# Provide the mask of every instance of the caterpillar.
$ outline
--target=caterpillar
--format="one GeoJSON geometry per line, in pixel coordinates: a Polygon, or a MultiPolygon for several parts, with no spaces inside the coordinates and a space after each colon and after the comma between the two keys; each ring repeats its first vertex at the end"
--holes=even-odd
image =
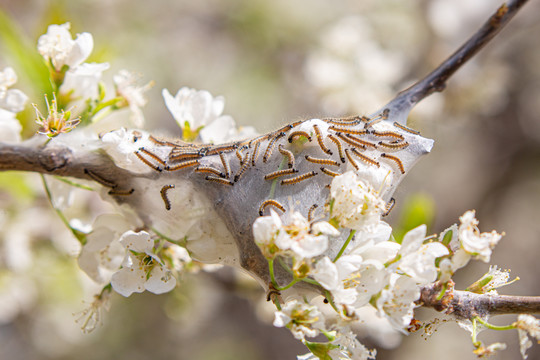
{"type": "Polygon", "coordinates": [[[263,162],[266,163],[272,154],[276,141],[283,136],[287,135],[283,132],[280,132],[271,139],[268,145],[264,155],[263,158],[263,162]]]}
{"type": "Polygon", "coordinates": [[[293,178],[285,179],[281,181],[281,185],[292,185],[310,178],[317,175],[318,174],[314,171],[311,171],[311,172],[300,175],[293,178]]]}
{"type": "Polygon", "coordinates": [[[84,173],[88,175],[91,179],[99,183],[104,186],[113,188],[117,186],[116,185],[114,182],[110,181],[107,180],[98,175],[94,172],[90,170],[85,168],[84,171],[84,173]]]}
{"type": "Polygon", "coordinates": [[[249,157],[249,152],[247,152],[245,156],[245,161],[242,163],[241,167],[238,172],[235,176],[234,178],[234,182],[237,182],[245,172],[249,166],[250,164],[248,157],[249,157]]]}
{"type": "Polygon", "coordinates": [[[399,158],[395,156],[384,153],[381,153],[381,157],[390,159],[396,163],[399,169],[402,174],[405,174],[405,170],[403,164],[399,158]]]}
{"type": "Polygon", "coordinates": [[[133,188],[127,191],[118,190],[115,185],[115,187],[108,192],[109,195],[114,196],[128,196],[132,194],[135,190],[133,188]]]}
{"type": "Polygon", "coordinates": [[[321,132],[318,126],[315,124],[314,126],[313,124],[314,132],[315,130],[317,140],[320,147],[322,151],[328,154],[331,155],[333,154],[331,150],[329,148],[328,149],[324,143],[321,132]]]}
{"type": "Polygon", "coordinates": [[[142,147],[138,150],[146,154],[161,164],[165,166],[166,165],[165,161],[161,159],[161,158],[152,152],[151,152],[143,147],[142,147]]]}
{"type": "Polygon", "coordinates": [[[193,171],[198,172],[200,172],[211,173],[220,177],[225,177],[225,174],[220,171],[219,170],[209,166],[204,166],[200,165],[193,171]]]}
{"type": "Polygon", "coordinates": [[[310,155],[305,155],[305,159],[310,162],[318,164],[330,165],[337,166],[341,166],[339,165],[341,164],[336,161],[331,159],[327,159],[311,157],[310,155]]]}
{"type": "Polygon", "coordinates": [[[354,135],[363,135],[370,134],[370,130],[366,129],[357,130],[355,129],[350,129],[343,127],[330,126],[329,129],[334,131],[337,132],[349,134],[354,135]]]}
{"type": "Polygon", "coordinates": [[[413,134],[416,135],[420,135],[420,132],[418,131],[401,124],[397,122],[395,122],[392,124],[396,127],[400,128],[400,129],[413,134]]]}
{"type": "Polygon", "coordinates": [[[380,167],[380,166],[379,162],[365,155],[364,155],[355,149],[354,148],[350,150],[358,157],[365,162],[369,164],[374,165],[378,167],[380,167]]]}
{"type": "Polygon", "coordinates": [[[316,209],[317,207],[318,209],[318,205],[317,204],[313,204],[308,211],[308,221],[312,222],[311,221],[313,220],[313,214],[316,209]]]}
{"type": "Polygon", "coordinates": [[[270,180],[283,176],[291,174],[298,172],[298,170],[290,168],[289,169],[279,170],[275,171],[271,173],[266,174],[264,178],[266,180],[270,180]]]}
{"type": "Polygon", "coordinates": [[[329,136],[328,134],[328,138],[335,143],[338,149],[339,155],[342,163],[345,163],[345,156],[344,158],[343,148],[341,143],[337,138],[330,134],[329,136]]]}
{"type": "Polygon", "coordinates": [[[277,201],[272,199],[268,199],[268,200],[263,201],[259,208],[259,215],[262,217],[267,206],[273,206],[284,212],[286,211],[282,204],[281,204],[277,201]]]}
{"type": "Polygon", "coordinates": [[[135,154],[139,159],[140,160],[145,164],[156,171],[161,172],[163,169],[160,167],[154,164],[140,154],[139,151],[136,151],[135,154]]]}
{"type": "Polygon", "coordinates": [[[390,143],[388,142],[381,141],[377,144],[379,145],[389,149],[402,149],[406,148],[409,144],[409,143],[405,141],[397,142],[392,142],[390,143]]]}
{"type": "Polygon", "coordinates": [[[359,166],[358,165],[354,160],[350,154],[349,149],[345,149],[345,153],[347,158],[352,165],[355,169],[355,170],[359,170],[359,166]]]}
{"type": "Polygon", "coordinates": [[[166,210],[169,211],[171,208],[171,203],[167,195],[167,191],[170,189],[176,188],[175,187],[175,185],[165,185],[161,188],[160,193],[162,198],[165,205],[166,210]]]}
{"type": "Polygon", "coordinates": [[[312,140],[312,139],[310,135],[305,131],[295,131],[291,133],[288,138],[288,142],[291,143],[293,142],[295,137],[305,137],[310,143],[312,140]]]}
{"type": "Polygon", "coordinates": [[[172,166],[167,165],[165,168],[166,171],[175,171],[183,169],[187,167],[189,167],[194,166],[199,164],[199,160],[195,159],[195,160],[184,161],[172,166]]]}
{"type": "Polygon", "coordinates": [[[280,153],[288,158],[288,166],[289,168],[293,168],[295,164],[295,159],[294,154],[290,151],[286,149],[280,144],[278,147],[278,149],[280,153]]]}
{"type": "Polygon", "coordinates": [[[321,167],[320,170],[327,175],[332,176],[330,177],[335,177],[341,175],[341,174],[330,170],[323,167],[321,167]]]}
{"type": "Polygon", "coordinates": [[[228,178],[230,177],[230,166],[228,160],[224,155],[224,152],[220,150],[219,154],[221,161],[225,170],[225,177],[228,178]]]}
{"type": "Polygon", "coordinates": [[[227,179],[226,179],[219,177],[215,177],[213,176],[209,175],[205,177],[205,180],[222,184],[227,185],[233,186],[234,184],[234,183],[227,179]]]}

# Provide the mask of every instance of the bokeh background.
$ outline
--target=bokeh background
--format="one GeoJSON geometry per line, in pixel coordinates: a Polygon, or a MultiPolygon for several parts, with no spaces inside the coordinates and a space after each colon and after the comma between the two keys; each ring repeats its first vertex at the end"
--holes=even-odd
{"type": "MultiPolygon", "coordinates": [[[[110,82],[115,71],[125,68],[140,74],[142,81],[155,81],[145,110],[146,128],[162,135],[179,136],[179,129],[163,104],[161,88],[175,92],[184,85],[226,97],[225,113],[232,115],[239,125],[254,126],[262,133],[287,122],[310,117],[367,114],[381,107],[396,93],[432,69],[472,33],[501,3],[497,0],[434,0],[416,1],[378,0],[344,1],[304,0],[180,0],[174,1],[82,0],[78,1],[0,0],[0,9],[33,45],[49,24],[71,22],[73,33],[86,31],[94,35],[95,49],[90,61],[111,63],[103,78],[110,82]]],[[[264,360],[291,359],[307,350],[284,329],[273,329],[262,291],[253,283],[229,269],[185,277],[180,287],[168,295],[136,294],[127,299],[117,295],[96,332],[82,335],[74,315],[89,304],[93,288],[75,266],[77,247],[46,202],[37,176],[5,173],[0,178],[0,359],[194,359],[198,360],[231,359],[264,360]]],[[[412,113],[409,124],[436,141],[433,151],[412,170],[395,195],[398,203],[388,221],[397,228],[408,228],[421,219],[428,222],[431,232],[439,232],[454,223],[467,209],[476,209],[482,231],[496,229],[507,233],[492,255],[492,262],[522,279],[499,292],[509,294],[540,295],[540,42],[540,3],[532,1],[491,44],[452,78],[446,90],[423,101],[412,113]]],[[[373,334],[365,341],[371,346],[381,345],[377,359],[474,359],[469,335],[453,323],[444,323],[428,338],[417,333],[400,339],[392,336],[381,339],[373,334]]],[[[0,67],[13,66],[20,76],[18,87],[40,102],[39,90],[21,72],[4,39],[0,37],[0,67]]],[[[510,346],[495,359],[520,359],[516,332],[482,333],[484,342],[504,341],[510,346]]],[[[97,198],[82,195],[73,214],[89,218],[109,209],[97,198]]],[[[488,270],[488,264],[474,262],[456,275],[457,288],[464,288],[488,270]]],[[[540,359],[540,346],[529,350],[529,359],[540,359]]],[[[500,317],[494,323],[510,323],[514,317],[500,317]]],[[[27,119],[25,131],[29,135],[36,130],[27,119]]],[[[418,311],[421,318],[432,316],[432,311],[418,311]]]]}

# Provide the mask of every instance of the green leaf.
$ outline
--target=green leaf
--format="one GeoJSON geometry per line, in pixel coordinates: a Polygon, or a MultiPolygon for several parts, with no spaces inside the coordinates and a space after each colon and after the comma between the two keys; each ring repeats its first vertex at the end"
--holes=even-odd
{"type": "MultiPolygon", "coordinates": [[[[15,22],[5,12],[0,9],[0,42],[2,49],[2,55],[9,58],[10,64],[15,70],[20,80],[32,88],[24,88],[23,91],[32,98],[43,98],[43,94],[47,94],[51,97],[53,89],[49,79],[49,71],[44,60],[37,51],[35,41],[29,38],[15,22]]],[[[34,120],[29,114],[31,112],[24,112],[21,121],[24,128],[28,127],[29,121],[34,120]]]]}

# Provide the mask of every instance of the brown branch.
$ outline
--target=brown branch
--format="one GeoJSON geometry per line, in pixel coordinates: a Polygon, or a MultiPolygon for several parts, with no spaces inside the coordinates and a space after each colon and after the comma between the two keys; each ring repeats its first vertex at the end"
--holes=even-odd
{"type": "Polygon", "coordinates": [[[77,150],[64,144],[51,141],[47,143],[41,137],[37,136],[29,140],[19,144],[0,143],[0,171],[14,170],[35,172],[52,175],[65,176],[94,181],[103,178],[102,185],[108,184],[116,189],[129,189],[130,183],[135,175],[123,169],[117,167],[111,159],[102,151],[77,150]]]}
{"type": "Polygon", "coordinates": [[[471,319],[476,316],[529,313],[527,314],[540,313],[540,297],[528,296],[516,296],[498,295],[478,294],[465,291],[454,290],[453,287],[449,287],[442,298],[438,299],[442,289],[439,283],[424,286],[421,290],[421,296],[418,302],[423,306],[433,308],[438,311],[444,312],[455,316],[462,319],[471,319]]]}
{"type": "Polygon", "coordinates": [[[493,38],[498,34],[517,12],[528,0],[510,0],[498,8],[498,9],[478,31],[472,36],[457,50],[435,69],[425,77],[410,87],[402,91],[382,109],[388,109],[395,114],[399,114],[398,122],[405,124],[407,116],[412,108],[423,99],[435,92],[440,92],[445,89],[447,80],[493,38]]]}

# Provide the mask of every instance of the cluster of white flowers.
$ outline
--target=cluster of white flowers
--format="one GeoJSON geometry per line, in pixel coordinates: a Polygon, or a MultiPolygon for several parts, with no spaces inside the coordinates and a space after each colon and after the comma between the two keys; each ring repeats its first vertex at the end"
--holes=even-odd
{"type": "Polygon", "coordinates": [[[131,110],[133,123],[137,126],[141,126],[145,123],[141,108],[147,103],[144,94],[150,87],[150,83],[141,87],[136,84],[136,77],[126,70],[120,70],[118,74],[113,77],[117,97],[104,102],[104,86],[100,85],[102,73],[109,68],[109,63],[84,63],[92,52],[94,44],[92,35],[86,32],[78,34],[74,41],[70,31],[70,23],[59,25],[50,25],[46,33],[38,39],[38,51],[44,58],[49,66],[53,82],[62,99],[63,103],[78,101],[85,102],[90,105],[88,112],[94,114],[110,105],[115,109],[127,107],[131,110]]]}
{"type": "Polygon", "coordinates": [[[455,225],[451,241],[442,234],[440,238],[426,235],[427,227],[423,225],[411,230],[398,243],[391,235],[391,227],[380,219],[386,208],[386,203],[381,197],[384,187],[377,191],[368,181],[351,171],[334,178],[331,186],[328,210],[328,221],[309,222],[297,213],[281,219],[275,212],[257,219],[253,227],[254,238],[273,268],[275,258],[280,258],[282,267],[292,263],[293,281],[288,285],[273,284],[277,290],[286,290],[290,300],[276,314],[276,326],[286,326],[309,347],[309,341],[303,336],[312,337],[320,331],[324,333],[335,331],[338,337],[324,345],[327,356],[332,350],[347,354],[335,358],[368,358],[366,349],[361,357],[352,357],[353,351],[346,345],[339,342],[349,330],[350,325],[361,320],[356,313],[362,313],[365,306],[377,308],[378,316],[387,320],[395,330],[406,333],[414,314],[415,302],[419,299],[421,286],[430,284],[449,274],[442,271],[444,264],[457,264],[457,258],[465,257],[466,261],[460,261],[459,265],[452,268],[452,273],[472,258],[487,260],[493,247],[502,236],[496,233],[480,233],[477,228],[478,222],[470,210],[462,216],[459,228],[455,225]],[[326,301],[336,310],[333,321],[327,317],[324,326],[319,311],[314,310],[316,301],[299,303],[305,294],[299,289],[291,288],[297,281],[305,281],[320,286],[326,293],[326,301]],[[349,233],[349,237],[337,255],[331,252],[328,243],[328,237],[337,237],[349,233]],[[316,314],[317,321],[305,319],[306,314],[316,314]],[[309,331],[296,325],[310,323],[309,331]],[[310,311],[292,311],[301,308],[310,311]],[[303,265],[298,272],[299,262],[303,265]],[[302,328],[302,337],[298,334],[302,328]]]}
{"type": "Polygon", "coordinates": [[[28,98],[23,92],[17,89],[8,89],[17,82],[17,77],[15,72],[11,67],[7,67],[2,71],[0,73],[0,141],[9,142],[17,142],[21,139],[20,134],[22,127],[20,123],[16,118],[17,113],[23,110],[28,98]]]}

